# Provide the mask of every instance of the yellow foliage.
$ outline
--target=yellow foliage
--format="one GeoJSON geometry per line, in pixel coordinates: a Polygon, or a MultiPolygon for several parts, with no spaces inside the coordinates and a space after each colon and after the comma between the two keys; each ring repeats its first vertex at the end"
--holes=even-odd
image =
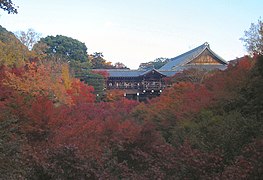
{"type": "Polygon", "coordinates": [[[24,65],[29,56],[29,52],[28,49],[17,40],[13,40],[13,41],[6,42],[0,41],[0,65],[3,65],[11,67],[16,66],[16,67],[20,67],[24,65]]]}
{"type": "Polygon", "coordinates": [[[69,67],[68,64],[64,63],[62,66],[62,80],[64,85],[66,89],[67,90],[71,88],[71,80],[69,71],[69,67]]]}

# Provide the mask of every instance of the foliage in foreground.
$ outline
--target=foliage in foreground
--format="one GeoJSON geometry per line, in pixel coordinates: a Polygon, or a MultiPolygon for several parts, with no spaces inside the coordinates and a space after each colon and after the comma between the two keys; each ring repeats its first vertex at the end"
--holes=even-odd
{"type": "Polygon", "coordinates": [[[5,163],[0,165],[0,179],[7,179],[150,179],[262,179],[263,145],[262,137],[263,131],[262,114],[263,98],[262,94],[263,86],[263,57],[257,57],[253,59],[245,57],[224,71],[214,72],[201,81],[175,83],[171,88],[167,89],[161,97],[145,104],[118,98],[112,98],[107,102],[95,103],[95,98],[92,93],[93,88],[71,77],[66,64],[57,67],[55,72],[48,64],[38,63],[30,63],[20,68],[10,68],[2,66],[0,72],[0,161],[5,163]]]}

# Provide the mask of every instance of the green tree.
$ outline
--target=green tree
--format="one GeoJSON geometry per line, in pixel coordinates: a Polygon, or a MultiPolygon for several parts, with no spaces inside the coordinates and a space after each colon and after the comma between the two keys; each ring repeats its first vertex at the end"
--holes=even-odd
{"type": "Polygon", "coordinates": [[[96,94],[97,101],[101,101],[104,98],[105,94],[106,80],[104,76],[103,78],[103,75],[98,74],[90,72],[87,72],[84,77],[83,75],[81,78],[82,82],[83,81],[87,84],[94,87],[94,94],[96,94]]]}
{"type": "Polygon", "coordinates": [[[162,58],[156,58],[153,62],[154,68],[157,69],[161,68],[161,67],[165,64],[170,60],[167,58],[160,57],[162,58]]]}
{"type": "Polygon", "coordinates": [[[57,55],[61,56],[71,62],[72,61],[86,62],[88,58],[87,52],[87,48],[85,44],[75,39],[61,35],[56,35],[58,36],[48,36],[44,38],[41,38],[39,42],[35,45],[37,46],[38,43],[43,43],[47,44],[48,48],[46,49],[46,53],[51,56],[57,55]]]}
{"type": "Polygon", "coordinates": [[[251,25],[248,31],[243,32],[245,33],[244,37],[239,40],[242,40],[244,43],[244,45],[249,53],[251,54],[255,54],[254,53],[263,55],[263,23],[261,19],[259,19],[257,24],[253,23],[251,25]]]}
{"type": "Polygon", "coordinates": [[[160,57],[162,58],[157,58],[154,60],[149,62],[143,63],[140,64],[139,69],[146,69],[153,68],[158,69],[160,68],[170,60],[167,58],[160,57]]]}
{"type": "Polygon", "coordinates": [[[173,145],[177,146],[181,143],[187,139],[191,142],[192,146],[206,152],[211,152],[217,149],[223,150],[224,157],[226,162],[231,162],[241,151],[244,146],[252,141],[256,137],[261,134],[262,127],[262,123],[258,120],[254,118],[250,118],[244,117],[241,113],[236,110],[230,112],[226,112],[221,115],[216,115],[212,111],[204,110],[199,115],[195,120],[187,121],[187,120],[179,122],[177,126],[175,126],[173,133],[173,145]]]}
{"type": "Polygon", "coordinates": [[[111,69],[115,67],[110,63],[112,62],[107,62],[104,58],[103,54],[100,52],[96,52],[91,55],[89,55],[89,59],[92,65],[92,68],[95,69],[111,69]]]}
{"type": "Polygon", "coordinates": [[[117,62],[114,64],[114,68],[119,69],[128,69],[126,65],[121,62],[117,62]]]}
{"type": "Polygon", "coordinates": [[[10,13],[14,14],[17,14],[17,8],[13,2],[11,1],[13,0],[0,0],[0,8],[3,9],[3,10],[8,12],[8,14],[12,14],[10,13]]]}

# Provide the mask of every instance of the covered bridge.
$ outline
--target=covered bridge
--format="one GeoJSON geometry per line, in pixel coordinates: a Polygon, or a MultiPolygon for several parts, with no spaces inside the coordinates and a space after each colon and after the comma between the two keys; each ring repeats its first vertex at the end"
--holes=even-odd
{"type": "Polygon", "coordinates": [[[106,85],[108,90],[117,89],[125,90],[124,96],[133,98],[137,96],[143,97],[146,96],[150,97],[153,96],[158,96],[163,90],[166,86],[164,80],[165,77],[170,77],[183,70],[192,68],[206,70],[211,70],[218,69],[222,70],[226,69],[228,63],[223,59],[211,50],[208,43],[205,43],[195,48],[176,57],[170,59],[167,64],[166,64],[159,69],[138,70],[120,69],[97,69],[94,71],[106,71],[109,75],[107,79],[106,85]]]}

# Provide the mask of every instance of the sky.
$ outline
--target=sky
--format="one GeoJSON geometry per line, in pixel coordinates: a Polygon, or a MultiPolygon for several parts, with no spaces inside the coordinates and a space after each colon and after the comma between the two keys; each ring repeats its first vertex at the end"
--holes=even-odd
{"type": "Polygon", "coordinates": [[[26,31],[31,27],[43,37],[61,35],[67,36],[78,40],[85,43],[88,49],[88,55],[97,52],[102,52],[106,60],[113,63],[121,62],[131,69],[137,69],[140,63],[151,61],[159,57],[172,58],[177,56],[206,42],[210,43],[210,48],[221,57],[228,61],[242,56],[247,53],[240,38],[244,36],[244,31],[249,29],[251,23],[257,23],[258,19],[263,15],[262,10],[263,4],[263,0],[222,0],[218,1],[206,0],[73,0],[12,0],[15,5],[19,6],[18,10],[18,14],[8,14],[4,11],[0,10],[0,25],[13,32],[20,31],[26,31]]]}

